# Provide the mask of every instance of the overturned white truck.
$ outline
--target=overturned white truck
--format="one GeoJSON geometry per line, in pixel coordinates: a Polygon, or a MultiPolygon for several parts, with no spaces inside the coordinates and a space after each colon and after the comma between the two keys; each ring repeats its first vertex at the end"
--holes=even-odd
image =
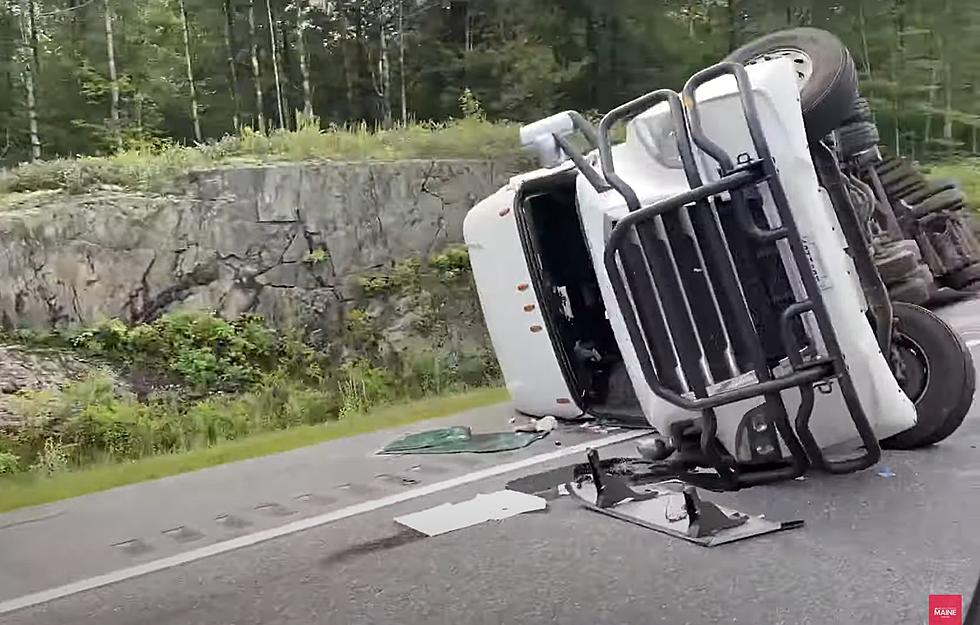
{"type": "Polygon", "coordinates": [[[823,31],[805,28],[775,33],[736,52],[730,59],[693,75],[681,92],[655,90],[608,113],[596,129],[574,111],[559,114],[522,128],[522,140],[539,154],[543,168],[518,177],[470,211],[463,228],[490,336],[516,408],[530,415],[572,417],[587,414],[650,423],[662,436],[653,460],[691,469],[711,469],[720,488],[735,489],[801,476],[811,468],[842,474],[876,465],[883,447],[914,449],[941,441],[957,430],[973,402],[975,375],[971,356],[961,338],[937,316],[918,306],[891,300],[874,260],[874,191],[860,176],[881,161],[876,139],[852,130],[868,117],[850,54],[837,38],[823,31]],[[613,144],[613,130],[626,122],[626,140],[613,144]]]}

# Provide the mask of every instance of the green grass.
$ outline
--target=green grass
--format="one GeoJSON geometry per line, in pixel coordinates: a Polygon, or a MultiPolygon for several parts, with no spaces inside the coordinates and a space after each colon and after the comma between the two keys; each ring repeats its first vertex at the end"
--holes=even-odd
{"type": "Polygon", "coordinates": [[[980,209],[980,158],[963,158],[949,161],[929,164],[929,177],[935,179],[949,179],[957,181],[966,195],[972,208],[976,210],[980,209]]]}
{"type": "Polygon", "coordinates": [[[433,398],[378,408],[364,414],[321,425],[300,427],[252,436],[238,441],[223,443],[209,448],[178,454],[152,457],[123,464],[110,464],[44,477],[27,474],[0,478],[0,512],[47,503],[135,483],[193,471],[221,464],[283,452],[323,442],[408,424],[427,419],[449,416],[462,411],[508,401],[509,395],[505,389],[482,389],[467,393],[433,398]]]}
{"type": "Polygon", "coordinates": [[[219,167],[249,165],[283,161],[344,161],[469,158],[486,159],[521,157],[517,124],[489,122],[478,116],[440,123],[414,123],[386,129],[372,129],[365,125],[333,126],[323,130],[317,120],[302,121],[297,130],[278,130],[266,135],[246,129],[241,135],[230,136],[196,147],[188,147],[165,141],[143,142],[111,156],[93,156],[25,163],[0,176],[0,207],[13,204],[25,194],[45,190],[81,193],[108,186],[130,191],[153,192],[170,191],[178,177],[190,171],[219,167]]]}

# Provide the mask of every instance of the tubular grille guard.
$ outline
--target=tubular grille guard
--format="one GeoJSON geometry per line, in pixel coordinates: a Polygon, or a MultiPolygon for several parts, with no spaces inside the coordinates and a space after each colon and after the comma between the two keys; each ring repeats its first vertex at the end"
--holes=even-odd
{"type": "Polygon", "coordinates": [[[604,117],[598,129],[598,147],[604,180],[625,199],[629,213],[612,228],[603,260],[647,384],[656,395],[680,408],[702,412],[700,450],[723,479],[735,488],[795,477],[804,474],[811,463],[830,473],[847,473],[872,466],[880,459],[880,448],[843,361],[842,353],[764,134],[745,69],[736,63],[720,63],[693,76],[684,88],[686,111],[679,95],[671,90],[656,91],[616,108],[604,117]],[[748,305],[712,200],[727,192],[739,227],[746,236],[760,244],[786,241],[803,284],[805,298],[778,312],[780,338],[793,372],[776,378],[765,358],[763,345],[748,305]],[[681,161],[691,190],[649,206],[642,206],[635,191],[616,173],[609,136],[615,124],[661,102],[667,102],[675,129],[681,161]],[[747,357],[756,381],[716,393],[711,384],[712,366],[706,363],[705,334],[710,331],[694,321],[689,304],[691,280],[681,280],[681,268],[671,252],[667,234],[660,236],[668,219],[697,220],[700,267],[693,271],[709,274],[705,280],[718,311],[725,310],[721,333],[747,357]],[[792,457],[792,465],[774,469],[741,471],[720,455],[715,441],[718,407],[755,397],[764,397],[766,410],[792,457]],[[726,74],[735,76],[744,117],[757,159],[738,164],[703,132],[694,91],[705,82],[726,74]],[[810,429],[815,383],[837,378],[846,405],[865,449],[858,457],[832,461],[825,458],[810,429]],[[812,314],[829,356],[805,362],[793,326],[806,313],[812,314]],[[761,228],[752,218],[746,203],[749,191],[766,184],[779,216],[780,228],[761,228]],[[703,183],[694,157],[694,144],[718,163],[721,176],[717,182],[703,183]],[[793,431],[781,392],[796,387],[801,399],[793,431]]]}

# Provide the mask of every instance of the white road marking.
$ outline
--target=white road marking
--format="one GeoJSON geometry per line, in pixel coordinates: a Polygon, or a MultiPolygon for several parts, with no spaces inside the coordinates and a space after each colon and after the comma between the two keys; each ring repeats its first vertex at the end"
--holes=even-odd
{"type": "Polygon", "coordinates": [[[23,609],[134,578],[247,547],[418,498],[565,457],[584,453],[590,448],[600,448],[649,435],[649,430],[634,430],[613,435],[532,457],[484,469],[446,480],[377,499],[349,506],[342,509],[202,547],[168,557],[121,569],[39,592],[0,602],[0,615],[23,609]]]}

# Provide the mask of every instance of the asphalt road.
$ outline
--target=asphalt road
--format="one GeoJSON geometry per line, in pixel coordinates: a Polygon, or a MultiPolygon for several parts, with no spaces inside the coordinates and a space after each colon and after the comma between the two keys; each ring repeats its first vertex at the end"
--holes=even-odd
{"type": "MultiPolygon", "coordinates": [[[[664,623],[672,625],[720,623],[773,624],[925,624],[929,594],[963,594],[965,604],[980,572],[980,411],[978,407],[955,437],[932,450],[888,453],[878,468],[847,477],[822,476],[711,498],[749,513],[764,513],[771,519],[805,519],[806,527],[709,550],[583,510],[567,497],[549,502],[548,510],[426,539],[397,527],[394,516],[500,489],[510,479],[568,463],[570,458],[558,458],[375,509],[238,549],[195,560],[0,616],[5,625],[90,623],[99,625],[144,624],[438,624],[559,623],[573,625],[664,623]]],[[[980,347],[980,302],[969,302],[942,313],[980,347]]],[[[33,559],[18,562],[34,572],[35,586],[43,580],[37,571],[74,567],[54,549],[38,547],[33,559]]],[[[560,449],[550,443],[498,462],[525,462],[560,449]]],[[[0,567],[7,571],[4,530],[0,529],[0,567]]],[[[132,556],[144,563],[167,553],[132,556]]],[[[629,452],[625,442],[603,454],[629,452]]],[[[79,526],[76,536],[82,541],[89,530],[79,526]]]]}

